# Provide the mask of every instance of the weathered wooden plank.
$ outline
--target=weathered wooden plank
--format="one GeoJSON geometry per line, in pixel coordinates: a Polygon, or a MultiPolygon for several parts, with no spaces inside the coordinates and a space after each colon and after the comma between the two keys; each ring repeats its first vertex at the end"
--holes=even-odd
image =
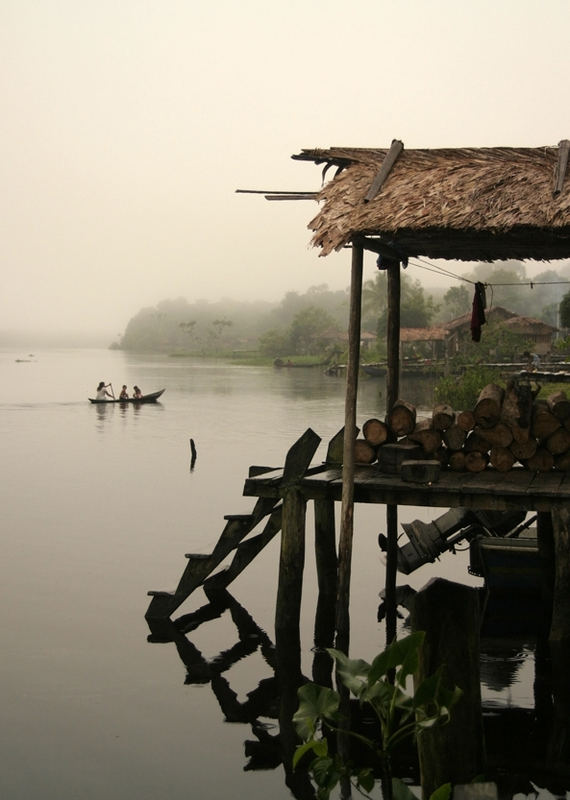
{"type": "Polygon", "coordinates": [[[415,595],[412,611],[412,626],[414,631],[425,630],[425,640],[420,652],[419,666],[414,678],[416,685],[433,673],[441,664],[445,664],[445,683],[449,686],[458,685],[464,692],[459,703],[454,707],[448,724],[424,730],[418,738],[418,751],[423,793],[426,798],[444,783],[466,783],[485,770],[485,758],[481,704],[479,662],[479,627],[480,613],[478,595],[476,589],[441,579],[434,579],[415,595]]]}
{"type": "MultiPolygon", "coordinates": [[[[441,471],[437,486],[427,487],[420,485],[412,485],[401,480],[401,476],[382,473],[373,465],[356,467],[354,474],[356,502],[381,503],[394,502],[413,505],[436,504],[455,506],[463,504],[469,507],[485,507],[483,503],[490,503],[487,507],[500,508],[504,506],[512,507],[513,502],[519,497],[522,507],[535,508],[535,502],[541,505],[535,510],[545,510],[545,506],[550,500],[557,503],[570,502],[570,473],[559,471],[536,474],[521,467],[515,467],[505,474],[492,469],[476,474],[454,472],[450,470],[441,471]]],[[[342,483],[340,469],[323,469],[317,473],[308,475],[301,480],[300,487],[307,498],[328,496],[335,501],[339,500],[342,483]]],[[[268,489],[262,482],[257,486],[255,480],[248,481],[250,494],[263,493],[268,489]]]]}
{"type": "Polygon", "coordinates": [[[315,501],[315,553],[318,583],[318,596],[314,627],[314,642],[318,652],[313,662],[313,680],[322,685],[332,686],[332,660],[324,653],[324,649],[334,645],[337,586],[337,564],[334,502],[329,499],[315,501]]]}
{"type": "Polygon", "coordinates": [[[254,480],[257,484],[266,483],[274,483],[282,479],[283,473],[283,467],[265,470],[261,473],[250,474],[246,480],[254,480]]]}
{"type": "Polygon", "coordinates": [[[378,193],[389,175],[392,168],[398,158],[404,147],[403,142],[399,140],[394,139],[391,144],[390,148],[385,155],[381,167],[375,176],[371,185],[364,199],[365,203],[371,202],[378,193]]]}
{"type": "Polygon", "coordinates": [[[342,480],[342,469],[338,468],[326,468],[320,471],[305,476],[303,480],[303,486],[312,489],[319,487],[325,487],[334,482],[342,480]]]}
{"type": "Polygon", "coordinates": [[[283,502],[282,527],[278,590],[277,595],[275,625],[277,629],[285,628],[298,629],[299,623],[305,553],[305,525],[306,503],[300,492],[293,487],[286,490],[283,502]]]}
{"type": "Polygon", "coordinates": [[[426,483],[438,481],[441,469],[441,463],[437,460],[410,460],[402,462],[401,469],[401,479],[407,482],[426,483]]]}
{"type": "Polygon", "coordinates": [[[278,506],[270,516],[262,532],[251,538],[241,542],[236,549],[234,557],[228,568],[207,578],[204,584],[204,588],[213,585],[218,586],[228,586],[249,564],[253,559],[281,529],[282,519],[282,506],[278,506]]]}
{"type": "Polygon", "coordinates": [[[567,496],[570,500],[570,472],[561,472],[562,477],[562,481],[560,485],[559,490],[563,496],[567,496]]]}
{"type": "Polygon", "coordinates": [[[248,477],[254,477],[274,471],[275,471],[276,467],[271,467],[259,465],[253,465],[249,467],[248,473],[248,477]]]}
{"type": "Polygon", "coordinates": [[[305,473],[322,439],[309,427],[304,433],[292,446],[287,453],[283,470],[283,481],[288,484],[295,482],[305,473]]]}
{"type": "MultiPolygon", "coordinates": [[[[333,436],[329,442],[326,457],[326,463],[329,465],[335,464],[342,465],[343,461],[344,447],[344,434],[345,428],[344,427],[333,436]]],[[[360,430],[357,426],[354,430],[354,438],[356,439],[360,430]]]]}
{"type": "Polygon", "coordinates": [[[534,474],[520,468],[515,468],[507,472],[490,471],[490,475],[485,477],[490,479],[487,489],[490,493],[498,495],[504,494],[524,496],[534,479],[534,474]]]}
{"type": "Polygon", "coordinates": [[[565,474],[560,472],[550,472],[546,473],[534,473],[525,493],[535,495],[546,496],[558,499],[564,497],[564,493],[562,489],[565,474]]]}
{"type": "Polygon", "coordinates": [[[561,193],[566,174],[569,157],[570,145],[570,140],[566,139],[559,142],[559,155],[555,173],[555,179],[553,191],[553,197],[557,197],[561,193]]]}

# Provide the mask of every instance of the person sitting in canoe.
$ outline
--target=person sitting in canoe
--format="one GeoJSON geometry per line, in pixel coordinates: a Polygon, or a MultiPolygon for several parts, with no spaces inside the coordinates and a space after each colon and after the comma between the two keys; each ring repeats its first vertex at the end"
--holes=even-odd
{"type": "Polygon", "coordinates": [[[111,387],[111,384],[105,384],[103,380],[98,384],[96,398],[98,400],[104,400],[108,398],[114,399],[113,395],[107,392],[107,387],[111,387]]]}
{"type": "Polygon", "coordinates": [[[135,385],[133,388],[133,397],[134,399],[138,399],[142,398],[142,393],[141,389],[137,386],[135,385]]]}
{"type": "Polygon", "coordinates": [[[128,400],[129,396],[127,390],[127,385],[123,385],[120,394],[119,399],[122,400],[128,400]]]}

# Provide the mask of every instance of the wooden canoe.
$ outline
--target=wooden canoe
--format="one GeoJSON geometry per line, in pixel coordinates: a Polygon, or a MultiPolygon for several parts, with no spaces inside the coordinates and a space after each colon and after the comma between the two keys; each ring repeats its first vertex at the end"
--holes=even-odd
{"type": "Polygon", "coordinates": [[[166,389],[162,389],[152,393],[146,394],[139,398],[130,397],[126,399],[115,398],[117,399],[108,398],[101,400],[94,398],[89,398],[89,402],[96,404],[130,404],[153,403],[157,401],[166,389]]]}

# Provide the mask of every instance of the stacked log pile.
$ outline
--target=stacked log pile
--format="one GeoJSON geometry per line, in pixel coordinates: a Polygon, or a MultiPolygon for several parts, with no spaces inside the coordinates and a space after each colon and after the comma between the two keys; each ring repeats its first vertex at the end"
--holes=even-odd
{"type": "Polygon", "coordinates": [[[545,400],[536,399],[529,384],[511,381],[505,389],[495,384],[489,384],[483,388],[473,409],[456,411],[444,402],[435,406],[430,418],[416,419],[416,409],[409,403],[400,399],[385,420],[369,419],[363,425],[361,438],[356,439],[355,462],[365,464],[394,463],[394,451],[401,448],[402,458],[409,452],[420,453],[422,458],[437,460],[442,467],[455,471],[479,472],[491,466],[502,473],[521,466],[532,471],[570,470],[570,401],[564,392],[553,393],[545,400]]]}

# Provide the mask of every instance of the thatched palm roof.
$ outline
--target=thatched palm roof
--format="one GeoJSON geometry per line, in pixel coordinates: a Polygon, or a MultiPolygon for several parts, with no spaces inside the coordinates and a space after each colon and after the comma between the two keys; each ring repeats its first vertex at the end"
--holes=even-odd
{"type": "Polygon", "coordinates": [[[515,316],[503,322],[504,328],[520,335],[549,336],[555,333],[557,329],[541,320],[536,319],[523,316],[515,316]]]}
{"type": "Polygon", "coordinates": [[[437,326],[436,327],[426,328],[400,328],[400,340],[403,342],[420,342],[445,341],[449,335],[449,331],[445,327],[437,326]]]}
{"type": "Polygon", "coordinates": [[[559,146],[534,148],[427,149],[401,150],[382,185],[372,200],[366,198],[387,154],[387,149],[340,148],[305,150],[292,158],[337,167],[334,178],[324,185],[317,198],[323,205],[308,227],[314,231],[313,243],[326,255],[363,236],[374,238],[379,246],[383,245],[404,256],[490,261],[510,258],[548,260],[570,257],[570,167],[566,175],[568,145],[566,139],[559,146]]]}
{"type": "MultiPolygon", "coordinates": [[[[493,306],[485,310],[486,319],[488,323],[495,322],[504,321],[517,316],[517,314],[501,306],[493,306]]],[[[452,332],[462,328],[468,329],[471,326],[472,312],[470,311],[445,323],[445,327],[452,332]]]]}

